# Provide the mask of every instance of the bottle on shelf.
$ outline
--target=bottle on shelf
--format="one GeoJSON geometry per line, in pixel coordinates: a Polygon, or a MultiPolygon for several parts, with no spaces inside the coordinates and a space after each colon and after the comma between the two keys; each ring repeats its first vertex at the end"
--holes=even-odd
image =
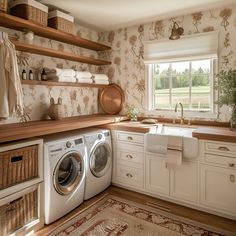
{"type": "Polygon", "coordinates": [[[23,68],[22,75],[22,80],[26,80],[27,78],[26,72],[23,68]]]}
{"type": "Polygon", "coordinates": [[[32,71],[33,70],[29,70],[29,80],[33,80],[34,79],[34,75],[32,71]]]}
{"type": "Polygon", "coordinates": [[[41,74],[41,80],[43,81],[47,81],[47,72],[46,74],[45,70],[44,68],[41,74]]]}

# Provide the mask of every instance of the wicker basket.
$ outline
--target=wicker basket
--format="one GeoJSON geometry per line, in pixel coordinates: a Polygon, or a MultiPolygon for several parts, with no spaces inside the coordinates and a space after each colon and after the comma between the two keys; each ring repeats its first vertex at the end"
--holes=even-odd
{"type": "Polygon", "coordinates": [[[40,25],[47,26],[48,11],[48,7],[47,7],[40,3],[33,0],[16,0],[18,1],[14,1],[12,5],[10,7],[11,14],[19,17],[25,19],[32,21],[40,25]]]}
{"type": "Polygon", "coordinates": [[[50,12],[49,11],[48,20],[48,26],[62,31],[68,33],[73,34],[74,32],[74,17],[73,17],[69,15],[64,13],[57,10],[54,11],[50,12]]]}
{"type": "Polygon", "coordinates": [[[16,149],[3,152],[0,152],[0,190],[17,184],[38,177],[38,145],[31,145],[33,146],[24,147],[16,149]]]}
{"type": "Polygon", "coordinates": [[[8,2],[8,0],[0,0],[0,12],[7,12],[8,2]]]}
{"type": "Polygon", "coordinates": [[[59,97],[58,102],[56,105],[54,100],[52,97],[50,100],[50,106],[48,112],[49,117],[53,120],[58,120],[64,118],[64,108],[62,104],[62,99],[60,98],[59,97]]]}
{"type": "Polygon", "coordinates": [[[32,222],[34,220],[38,219],[38,190],[36,189],[17,197],[16,199],[12,200],[1,206],[0,207],[0,234],[1,236],[5,236],[10,234],[24,226],[28,223],[32,222]]]}

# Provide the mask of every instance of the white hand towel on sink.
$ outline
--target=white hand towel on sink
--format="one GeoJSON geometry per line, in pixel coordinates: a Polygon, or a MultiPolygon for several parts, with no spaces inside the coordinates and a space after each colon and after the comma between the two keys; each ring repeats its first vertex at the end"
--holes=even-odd
{"type": "Polygon", "coordinates": [[[181,165],[182,164],[183,148],[183,137],[181,136],[173,136],[169,135],[168,142],[168,147],[166,157],[167,157],[166,162],[167,167],[173,169],[181,165]]]}
{"type": "Polygon", "coordinates": [[[147,133],[146,133],[144,138],[144,142],[145,150],[149,152],[155,153],[166,154],[167,152],[168,139],[168,135],[159,134],[147,133]]]}

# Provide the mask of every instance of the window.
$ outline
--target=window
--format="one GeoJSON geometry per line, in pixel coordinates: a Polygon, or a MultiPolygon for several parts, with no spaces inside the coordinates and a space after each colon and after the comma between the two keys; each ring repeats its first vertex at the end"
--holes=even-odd
{"type": "Polygon", "coordinates": [[[163,63],[153,64],[149,65],[151,72],[149,76],[151,76],[150,81],[151,86],[151,94],[153,103],[152,105],[152,109],[167,109],[169,110],[174,109],[177,102],[181,102],[183,105],[185,110],[194,111],[213,111],[213,60],[205,59],[204,60],[186,61],[177,62],[169,63],[163,63]]]}
{"type": "Polygon", "coordinates": [[[177,102],[181,102],[184,106],[184,110],[190,111],[187,115],[197,117],[202,117],[202,112],[204,112],[204,117],[215,117],[216,115],[215,110],[217,107],[213,105],[217,97],[217,92],[213,91],[213,74],[217,73],[218,48],[219,36],[219,31],[212,31],[197,34],[180,36],[182,37],[177,40],[172,40],[166,39],[146,41],[144,43],[144,60],[147,70],[147,107],[149,111],[160,110],[156,112],[163,116],[169,112],[163,113],[163,110],[171,110],[169,114],[173,115],[172,112],[177,102]]]}

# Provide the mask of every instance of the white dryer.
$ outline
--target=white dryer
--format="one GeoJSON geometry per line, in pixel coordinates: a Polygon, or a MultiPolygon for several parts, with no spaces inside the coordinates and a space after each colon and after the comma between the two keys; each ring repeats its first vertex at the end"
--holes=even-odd
{"type": "Polygon", "coordinates": [[[83,202],[85,182],[85,166],[86,154],[84,141],[84,137],[79,135],[75,136],[70,136],[58,138],[61,136],[55,135],[53,136],[55,137],[46,139],[44,143],[44,175],[45,197],[45,223],[49,224],[63,216],[78,206],[83,202]]]}
{"type": "Polygon", "coordinates": [[[96,195],[104,190],[111,184],[112,166],[112,152],[111,135],[109,130],[96,129],[88,132],[84,134],[85,141],[87,152],[86,178],[85,185],[85,190],[84,199],[86,200],[96,195]]]}

